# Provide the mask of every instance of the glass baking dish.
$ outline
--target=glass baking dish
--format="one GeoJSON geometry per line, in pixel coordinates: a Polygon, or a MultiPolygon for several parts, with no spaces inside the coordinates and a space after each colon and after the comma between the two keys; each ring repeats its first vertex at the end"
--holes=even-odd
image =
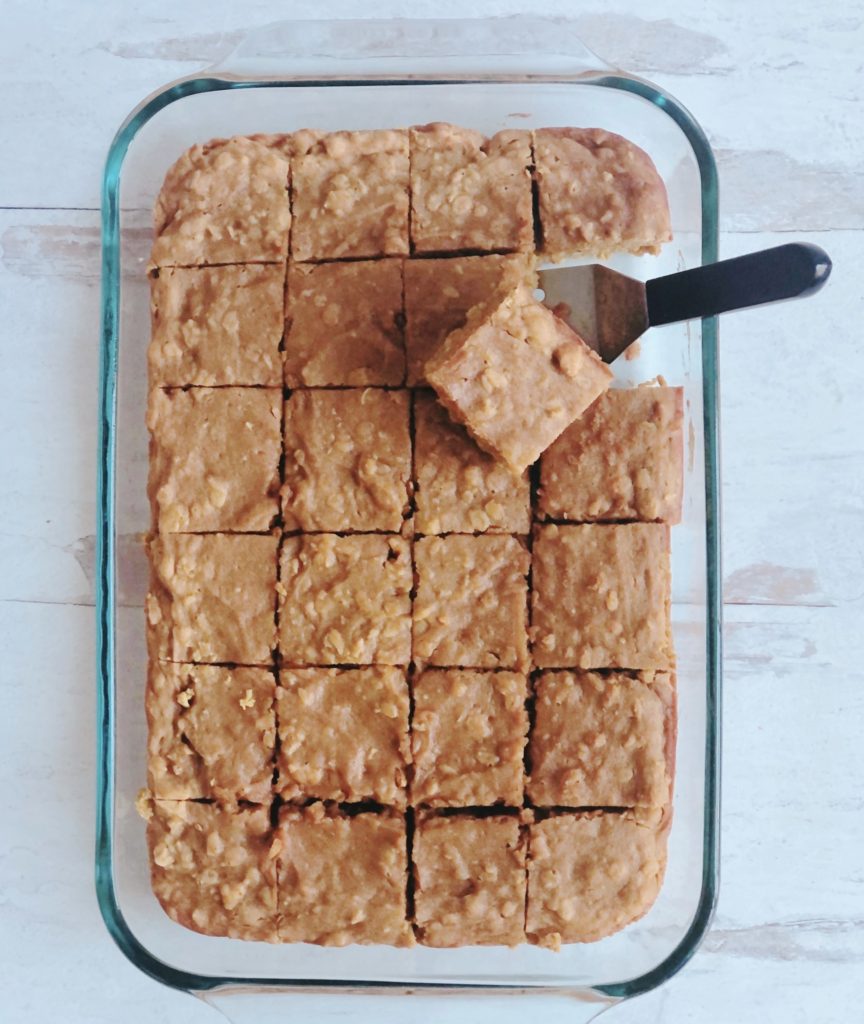
{"type": "Polygon", "coordinates": [[[566,22],[513,18],[499,20],[299,22],[270,26],[247,39],[223,65],[167,86],[141,104],[122,125],[108,153],[103,192],[103,281],[98,556],[99,758],[96,876],[98,898],[108,929],[126,955],[143,971],[172,986],[198,993],[232,990],[462,993],[516,991],[562,997],[568,1019],[591,1016],[606,1004],[656,986],[687,962],[707,928],[715,900],[718,868],[719,606],[717,335],[716,320],[651,329],[635,357],[614,366],[619,382],[636,383],[661,375],[686,389],[685,505],[683,523],[673,530],[673,622],[679,661],[679,716],[676,785],[667,877],[659,899],[645,919],[596,944],[567,946],[558,954],[537,947],[437,949],[422,948],[277,946],[200,936],[173,923],[160,909],[150,889],[143,823],[135,812],[135,795],[146,782],[143,695],[146,664],[143,605],[147,574],[141,539],[150,522],[146,490],[148,443],[144,422],[149,305],[146,265],[150,242],[150,211],[167,167],[190,145],[213,137],[314,127],[326,129],[381,128],[444,120],[491,133],[505,127],[598,126],[621,133],[649,151],[668,187],[675,241],[658,257],[616,256],[609,264],[643,279],[717,259],[717,191],[714,159],[701,129],[679,104],[651,84],[605,66],[574,37],[566,22]]]}

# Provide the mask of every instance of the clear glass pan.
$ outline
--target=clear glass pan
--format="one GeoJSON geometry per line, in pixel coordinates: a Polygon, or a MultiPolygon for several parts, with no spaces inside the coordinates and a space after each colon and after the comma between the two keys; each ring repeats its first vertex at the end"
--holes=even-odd
{"type": "Polygon", "coordinates": [[[649,151],[668,187],[675,240],[660,257],[615,257],[610,264],[642,279],[717,259],[717,186],[713,157],[700,127],[673,99],[646,82],[607,68],[558,22],[519,18],[488,21],[295,23],[272,26],[246,41],[224,66],[172,84],[148,99],[128,117],[111,146],[104,178],[98,630],[100,717],[96,879],[99,900],[108,929],[128,957],[145,972],[189,992],[239,985],[257,988],[405,990],[516,989],[592,998],[621,998],[649,989],[669,977],[692,955],[710,920],[717,887],[719,712],[719,552],[717,434],[717,321],[651,329],[637,358],[614,366],[620,382],[637,383],[660,374],[686,389],[685,520],[673,532],[673,621],[679,660],[679,729],[674,816],[666,881],[656,904],[643,920],[598,944],[567,946],[559,955],[536,947],[441,950],[422,948],[276,946],[199,936],[169,921],[151,893],[143,824],[134,810],[135,793],[145,784],[145,727],[142,698],[146,661],[142,608],[147,575],[140,537],[147,529],[146,349],[149,335],[148,286],[145,270],[150,238],[149,213],[167,167],[192,143],[236,133],[393,127],[444,119],[490,133],[507,126],[527,128],[551,125],[600,126],[623,134],[649,151]]]}

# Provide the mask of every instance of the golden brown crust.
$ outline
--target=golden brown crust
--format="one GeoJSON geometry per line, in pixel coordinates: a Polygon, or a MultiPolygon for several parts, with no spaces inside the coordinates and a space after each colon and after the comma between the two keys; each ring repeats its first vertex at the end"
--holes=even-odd
{"type": "Polygon", "coordinates": [[[259,532],[268,530],[279,512],[279,463],[281,452],[281,389],[227,388],[156,391],[149,394],[147,424],[152,439],[148,489],[153,509],[154,524],[161,533],[218,531],[259,532]]]}
{"type": "Polygon", "coordinates": [[[264,808],[230,810],[211,804],[155,800],[147,829],[153,891],[166,913],[176,922],[201,934],[264,941],[276,941],[276,882],[275,861],[271,856],[272,833],[268,811],[264,808]]]}
{"type": "Polygon", "coordinates": [[[416,392],[414,402],[416,506],[415,525],[418,532],[424,534],[488,532],[526,534],[530,531],[530,489],[527,472],[517,477],[487,452],[483,451],[461,426],[453,422],[432,392],[416,392]]]}
{"type": "Polygon", "coordinates": [[[278,792],[287,800],[314,798],[344,802],[374,801],[386,805],[405,806],[406,766],[411,761],[408,738],[409,692],[404,670],[391,667],[372,667],[353,669],[308,668],[281,670],[278,706],[280,744],[278,792]]]}
{"type": "Polygon", "coordinates": [[[187,535],[178,534],[155,537],[150,544],[152,579],[146,607],[151,658],[167,661],[267,665],[272,663],[272,652],[276,644],[275,618],[277,537],[235,534],[187,535]]]}
{"type": "Polygon", "coordinates": [[[670,619],[669,528],[664,524],[640,524],[540,526],[535,528],[532,568],[533,590],[532,604],[533,660],[539,667],[554,667],[645,669],[668,668],[673,662],[670,619]]]}
{"type": "Polygon", "coordinates": [[[401,946],[414,945],[413,931],[407,921],[406,892],[407,857],[404,815],[393,813],[368,813],[346,816],[333,812],[328,815],[320,803],[307,808],[282,808],[277,841],[279,849],[279,939],[284,942],[306,942],[329,946],[343,946],[349,943],[382,943],[401,946]]]}
{"type": "Polygon", "coordinates": [[[477,132],[445,123],[434,123],[410,129],[411,159],[411,250],[418,253],[448,253],[464,251],[495,252],[532,251],[534,245],[531,183],[529,168],[531,160],[530,134],[526,131],[504,130],[487,139],[477,132]]]}
{"type": "Polygon", "coordinates": [[[312,265],[290,263],[288,272],[285,344],[285,384],[290,387],[333,385],[401,385],[405,377],[405,345],[402,309],[402,261],[395,259],[312,265]]]}
{"type": "Polygon", "coordinates": [[[589,254],[604,258],[616,251],[655,253],[672,237],[668,204],[665,187],[650,157],[636,145],[616,134],[599,129],[565,128],[543,128],[532,133],[543,255],[555,259],[571,255],[589,254]]]}
{"type": "Polygon", "coordinates": [[[542,454],[539,511],[549,518],[577,521],[612,520],[664,521],[673,524],[680,521],[683,483],[683,388],[643,387],[609,390],[602,395],[542,454]]]}
{"type": "Polygon", "coordinates": [[[296,391],[285,403],[285,474],[282,499],[284,528],[321,531],[379,530],[399,532],[408,509],[408,491],[411,469],[411,448],[409,430],[409,397],[407,392],[370,389],[296,391]]]}
{"type": "Polygon", "coordinates": [[[246,137],[236,136],[229,139],[217,139],[188,149],[168,171],[154,208],[154,241],[151,253],[151,266],[197,266],[223,263],[278,262],[286,257],[291,219],[289,200],[289,162],[281,151],[246,137]]]}
{"type": "Polygon", "coordinates": [[[479,444],[507,464],[516,475],[522,472],[608,387],[613,375],[600,359],[566,323],[535,299],[527,286],[522,285],[501,299],[498,295],[472,310],[465,326],[451,333],[426,368],[427,378],[452,417],[463,424],[479,444]]]}
{"type": "Polygon", "coordinates": [[[643,817],[633,813],[621,814],[593,812],[582,814],[562,814],[531,825],[529,829],[527,927],[529,941],[556,949],[563,943],[596,941],[621,929],[644,915],[656,899],[665,872],[667,830],[657,823],[657,815],[643,817]]]}
{"type": "Polygon", "coordinates": [[[525,853],[518,818],[509,816],[475,818],[465,815],[442,817],[423,814],[415,831],[413,853],[415,884],[415,917],[421,944],[438,947],[453,947],[467,945],[500,945],[515,946],[524,940],[524,912],[526,888],[525,853]]]}
{"type": "Polygon", "coordinates": [[[151,341],[148,351],[150,386],[281,386],[282,376],[280,345],[283,329],[284,265],[260,265],[181,268],[165,268],[151,276],[151,341]]]}
{"type": "Polygon", "coordinates": [[[411,804],[433,806],[487,806],[499,803],[510,806],[521,806],[523,799],[523,753],[528,729],[526,676],[513,672],[482,672],[450,669],[424,671],[413,682],[412,752],[414,765],[411,793],[411,804]]]}
{"type": "Polygon", "coordinates": [[[268,804],[271,798],[276,732],[274,704],[276,685],[273,673],[264,669],[151,663],[146,698],[148,729],[148,785],[156,798],[179,800],[207,798],[229,803],[240,800],[268,804]]]}
{"type": "Polygon", "coordinates": [[[282,543],[279,592],[280,654],[284,663],[295,665],[366,664],[407,665],[411,659],[411,603],[409,594],[413,584],[410,545],[399,536],[369,535],[341,537],[334,534],[286,537],[282,543]]]}
{"type": "Polygon", "coordinates": [[[292,166],[294,219],[291,238],[291,253],[294,260],[302,261],[406,255],[409,251],[408,228],[408,189],[409,169],[408,136],[406,130],[344,131],[325,134],[310,132],[296,133],[292,166]]]}
{"type": "Polygon", "coordinates": [[[526,635],[527,575],[530,560],[527,549],[514,537],[489,535],[479,536],[450,535],[446,537],[424,537],[415,543],[415,563],[418,582],[418,593],[413,609],[413,656],[420,665],[526,669],[528,661],[526,635]]]}

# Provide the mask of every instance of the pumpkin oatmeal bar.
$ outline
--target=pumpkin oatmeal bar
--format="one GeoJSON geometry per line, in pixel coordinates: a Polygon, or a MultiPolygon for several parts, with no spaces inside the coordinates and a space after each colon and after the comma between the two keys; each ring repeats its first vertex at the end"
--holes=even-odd
{"type": "Polygon", "coordinates": [[[526,892],[525,852],[518,818],[514,816],[475,817],[461,814],[444,816],[421,814],[414,836],[413,853],[415,916],[421,944],[436,947],[454,947],[466,945],[517,945],[525,940],[524,915],[526,892]]]}
{"type": "Polygon", "coordinates": [[[527,781],[527,794],[535,806],[608,807],[665,806],[669,800],[674,738],[674,682],[670,673],[642,673],[636,677],[615,673],[603,676],[592,672],[544,672],[535,682],[535,718],[529,745],[530,776],[527,781]]]}
{"type": "Polygon", "coordinates": [[[291,256],[297,262],[404,255],[409,252],[409,163],[408,132],[399,130],[343,131],[330,133],[300,132],[293,138],[292,181],[292,206],[294,218],[291,237],[291,256]]]}
{"type": "Polygon", "coordinates": [[[499,294],[471,311],[465,325],[451,333],[427,366],[425,376],[452,417],[463,424],[481,446],[506,463],[518,475],[609,386],[613,373],[570,327],[534,298],[530,288],[523,285],[503,296],[499,294]]]}
{"type": "Polygon", "coordinates": [[[637,388],[609,389],[542,454],[538,509],[544,517],[574,521],[613,520],[663,521],[672,524],[680,521],[683,483],[683,388],[642,386],[637,388]]]}
{"type": "Polygon", "coordinates": [[[530,532],[530,487],[527,473],[517,476],[476,444],[463,427],[453,422],[432,392],[416,392],[414,399],[414,453],[416,506],[415,525],[418,533],[427,534],[484,532],[522,534],[530,532]]]}
{"type": "Polygon", "coordinates": [[[174,921],[201,934],[261,941],[277,941],[276,912],[276,862],[272,855],[272,832],[268,808],[227,809],[215,804],[156,800],[151,802],[147,833],[150,855],[152,888],[163,909],[174,921]]]}
{"type": "Polygon", "coordinates": [[[282,508],[285,529],[334,532],[378,530],[399,533],[407,513],[411,470],[411,445],[409,427],[409,392],[369,389],[293,391],[285,404],[285,462],[282,508]]]}
{"type": "Polygon", "coordinates": [[[528,131],[504,130],[487,139],[478,132],[444,123],[434,123],[410,129],[411,163],[411,251],[424,254],[468,251],[491,252],[533,251],[534,246],[531,175],[531,139],[528,131]]]}
{"type": "Polygon", "coordinates": [[[280,743],[278,792],[286,800],[314,798],[353,803],[371,800],[386,805],[405,806],[406,766],[410,759],[408,731],[409,695],[405,671],[388,666],[351,669],[310,668],[302,669],[281,669],[277,705],[280,743]]]}
{"type": "Polygon", "coordinates": [[[278,389],[237,388],[231,387],[165,391],[158,389],[149,392],[147,423],[152,439],[150,460],[149,489],[155,526],[163,533],[219,531],[266,532],[279,514],[282,392],[278,389]]]}
{"type": "Polygon", "coordinates": [[[594,128],[543,128],[532,133],[543,254],[553,259],[574,255],[592,255],[603,259],[615,252],[658,253],[662,244],[671,240],[670,216],[665,186],[649,156],[632,142],[613,133],[594,128]]]}
{"type": "Polygon", "coordinates": [[[289,264],[287,280],[287,312],[285,326],[285,384],[290,387],[333,385],[401,385],[405,377],[405,351],[403,301],[402,261],[397,259],[320,264],[289,264]]]}
{"type": "Polygon", "coordinates": [[[150,544],[152,575],[151,590],[146,599],[150,656],[163,661],[271,665],[276,641],[275,608],[276,603],[277,537],[250,534],[168,535],[153,538],[150,544]]]}
{"type": "Polygon", "coordinates": [[[169,169],[154,208],[154,241],[151,253],[152,267],[193,266],[227,263],[277,263],[286,259],[291,221],[289,198],[289,161],[279,150],[247,137],[238,136],[193,146],[169,169]]]}
{"type": "Polygon", "coordinates": [[[151,792],[158,798],[185,800],[207,798],[229,803],[241,800],[264,804],[271,800],[276,738],[275,709],[276,682],[272,671],[257,668],[185,665],[157,663],[150,666],[146,705],[149,730],[148,753],[148,781],[151,792]]]}
{"type": "Polygon", "coordinates": [[[594,942],[623,928],[645,914],[657,897],[665,871],[668,824],[659,812],[618,814],[596,811],[586,813],[557,815],[529,826],[526,932],[530,941],[557,950],[563,943],[594,942]]]}
{"type": "Polygon", "coordinates": [[[399,946],[414,946],[413,932],[407,918],[406,894],[407,860],[405,816],[394,812],[346,814],[318,803],[305,808],[282,807],[277,835],[279,939],[284,942],[306,942],[329,946],[342,946],[352,943],[380,943],[399,946]]]}
{"type": "Polygon", "coordinates": [[[412,756],[414,765],[411,798],[412,805],[468,807],[499,804],[521,807],[523,800],[523,753],[528,729],[526,676],[513,672],[484,672],[452,670],[426,670],[415,679],[412,686],[414,706],[411,728],[412,756]]]}
{"type": "Polygon", "coordinates": [[[411,659],[411,590],[413,583],[410,544],[400,536],[323,534],[286,537],[282,543],[279,591],[279,649],[283,663],[294,665],[364,664],[407,665],[411,659]]]}
{"type": "Polygon", "coordinates": [[[669,528],[663,524],[640,524],[535,526],[532,560],[533,660],[538,667],[650,669],[669,667],[673,662],[670,617],[669,528]]]}
{"type": "Polygon", "coordinates": [[[151,340],[148,352],[150,387],[239,385],[280,387],[282,382],[282,357],[279,350],[283,331],[283,297],[285,281],[285,266],[274,264],[181,268],[165,268],[151,273],[151,340]]]}
{"type": "Polygon", "coordinates": [[[533,288],[536,284],[533,256],[520,254],[406,260],[404,266],[407,372],[408,386],[422,385],[425,381],[425,366],[451,332],[464,325],[470,310],[497,291],[506,292],[523,282],[533,288]]]}
{"type": "Polygon", "coordinates": [[[413,609],[413,657],[420,666],[524,669],[528,662],[527,639],[527,576],[530,560],[526,547],[515,537],[491,535],[477,536],[451,535],[446,537],[423,537],[415,543],[415,561],[418,589],[413,609]]]}

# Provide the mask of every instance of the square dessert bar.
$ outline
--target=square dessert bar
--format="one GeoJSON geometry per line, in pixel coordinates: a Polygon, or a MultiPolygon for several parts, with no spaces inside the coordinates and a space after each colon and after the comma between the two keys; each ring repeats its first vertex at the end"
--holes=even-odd
{"type": "Polygon", "coordinates": [[[411,589],[414,583],[409,542],[398,536],[317,534],[286,537],[282,543],[279,591],[279,648],[283,663],[295,665],[370,664],[407,665],[411,659],[411,589]]]}
{"type": "Polygon", "coordinates": [[[414,402],[415,446],[414,451],[416,511],[415,524],[418,533],[426,534],[483,532],[525,534],[530,530],[530,487],[527,473],[517,476],[476,444],[463,427],[453,422],[432,392],[416,392],[414,402]]]}
{"type": "Polygon", "coordinates": [[[171,920],[202,934],[260,941],[277,941],[276,908],[276,862],[271,853],[273,837],[268,807],[227,809],[215,804],[154,800],[151,804],[147,835],[150,852],[152,889],[171,920]]]}
{"type": "Polygon", "coordinates": [[[154,208],[154,241],[151,253],[151,265],[157,267],[283,261],[287,255],[291,216],[289,200],[289,161],[283,152],[254,139],[239,136],[228,139],[219,139],[188,149],[168,171],[154,208]]]}
{"type": "Polygon", "coordinates": [[[424,671],[413,682],[414,711],[411,728],[412,755],[414,767],[410,798],[413,805],[470,807],[500,804],[521,807],[523,800],[523,754],[528,727],[526,676],[513,672],[486,672],[451,669],[424,671]]]}
{"type": "Polygon", "coordinates": [[[516,946],[525,939],[524,916],[526,893],[525,851],[518,818],[514,816],[475,817],[461,814],[444,816],[421,814],[414,836],[413,851],[415,918],[421,944],[434,947],[453,947],[467,945],[497,945],[516,946]]]}
{"type": "Polygon", "coordinates": [[[409,153],[407,132],[398,130],[321,133],[308,132],[295,133],[293,141],[292,180],[292,204],[294,220],[291,238],[291,255],[296,262],[408,254],[409,248],[409,153]]]}
{"type": "Polygon", "coordinates": [[[664,521],[673,524],[680,521],[683,479],[683,389],[667,387],[642,387],[606,390],[542,455],[539,512],[549,518],[575,521],[612,520],[664,521]]]}
{"type": "Polygon", "coordinates": [[[529,255],[491,255],[430,259],[406,260],[404,266],[407,365],[407,383],[411,386],[425,383],[425,365],[451,332],[464,325],[470,310],[497,291],[508,291],[522,283],[534,288],[536,281],[533,258],[529,255]]]}
{"type": "Polygon", "coordinates": [[[304,808],[282,807],[278,832],[278,883],[279,939],[284,942],[305,942],[328,946],[342,946],[352,943],[379,943],[400,946],[414,945],[413,933],[406,914],[407,844],[404,816],[393,812],[344,815],[319,803],[304,808]]]}
{"type": "Polygon", "coordinates": [[[555,950],[563,943],[594,942],[621,929],[644,915],[657,897],[665,873],[668,824],[659,812],[618,814],[595,811],[590,813],[557,815],[531,825],[529,829],[527,914],[526,930],[530,941],[555,950]]]}
{"type": "Polygon", "coordinates": [[[148,761],[150,791],[158,798],[185,800],[207,798],[229,803],[241,800],[259,803],[270,803],[276,744],[275,706],[276,682],[272,671],[255,668],[150,663],[146,707],[149,728],[148,761]]]}
{"type": "Polygon", "coordinates": [[[285,403],[285,463],[282,507],[285,530],[339,531],[399,531],[407,514],[411,467],[409,392],[368,389],[310,390],[293,392],[285,403]]]}
{"type": "Polygon", "coordinates": [[[406,765],[410,760],[408,731],[409,695],[405,672],[392,666],[351,669],[316,668],[281,670],[277,708],[280,738],[278,791],[285,800],[315,798],[347,802],[375,801],[382,804],[405,806],[406,765]]]}
{"type": "Polygon", "coordinates": [[[670,617],[669,527],[664,524],[641,524],[541,526],[535,528],[532,558],[533,604],[533,660],[539,667],[650,669],[668,667],[673,663],[670,617]]]}
{"type": "Polygon", "coordinates": [[[152,436],[149,487],[155,525],[161,533],[218,531],[261,532],[269,530],[279,512],[282,400],[281,389],[236,388],[232,387],[165,391],[158,389],[149,392],[147,424],[152,436]]]}
{"type": "Polygon", "coordinates": [[[278,539],[273,536],[230,534],[189,535],[177,534],[156,537],[150,543],[152,573],[151,590],[146,600],[150,657],[166,661],[271,665],[276,641],[275,609],[278,539]]]}
{"type": "Polygon", "coordinates": [[[530,288],[521,285],[504,296],[500,294],[472,310],[465,325],[451,333],[426,368],[426,377],[453,418],[463,423],[478,443],[519,473],[536,460],[552,441],[608,387],[613,375],[606,365],[565,322],[534,298],[530,288]]]}
{"type": "Polygon", "coordinates": [[[285,327],[285,384],[290,387],[333,385],[401,385],[405,377],[405,351],[403,301],[402,260],[396,259],[320,264],[289,264],[287,283],[287,313],[285,327]]]}
{"type": "Polygon", "coordinates": [[[165,268],[151,272],[151,343],[147,354],[151,387],[236,385],[282,387],[282,357],[279,349],[284,325],[285,265],[271,264],[181,268],[165,268]]]}
{"type": "Polygon", "coordinates": [[[493,535],[475,536],[452,535],[445,537],[424,537],[416,542],[414,551],[418,590],[413,610],[413,655],[416,662],[435,666],[524,669],[528,662],[526,634],[528,551],[517,538],[493,535]]]}
{"type": "Polygon", "coordinates": [[[589,672],[545,672],[535,681],[535,717],[529,744],[530,775],[527,784],[528,797],[536,806],[607,807],[665,806],[669,799],[675,740],[675,700],[673,679],[670,673],[645,673],[632,677],[616,673],[605,675],[589,672]]]}
{"type": "Polygon", "coordinates": [[[529,169],[531,162],[530,134],[526,131],[504,130],[488,139],[476,131],[441,122],[410,129],[411,161],[411,251],[419,253],[441,253],[465,251],[495,252],[532,251],[534,246],[531,179],[529,169]]]}
{"type": "Polygon", "coordinates": [[[616,134],[595,128],[543,128],[532,133],[543,254],[555,259],[576,254],[589,254],[603,258],[616,251],[655,253],[672,237],[667,196],[664,184],[649,156],[633,143],[616,134]]]}

